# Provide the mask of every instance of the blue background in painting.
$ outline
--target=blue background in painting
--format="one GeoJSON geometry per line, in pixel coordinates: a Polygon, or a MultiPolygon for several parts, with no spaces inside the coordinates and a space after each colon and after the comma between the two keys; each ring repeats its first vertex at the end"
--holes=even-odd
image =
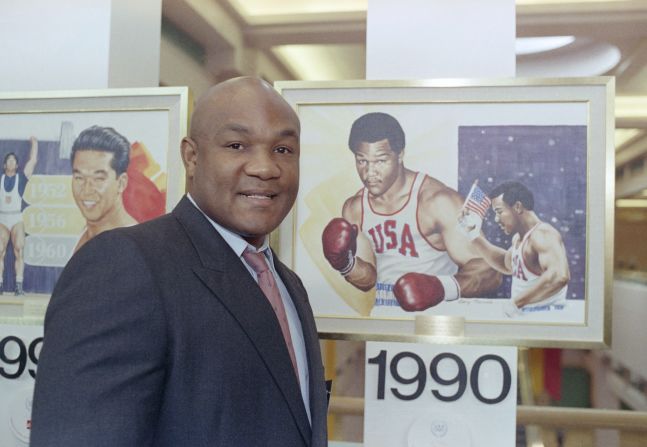
{"type": "MultiPolygon", "coordinates": [[[[71,175],[70,159],[59,159],[59,141],[42,141],[38,140],[38,160],[33,173],[35,175],[71,175]]],[[[24,272],[24,290],[29,293],[51,293],[58,278],[63,269],[62,267],[52,267],[32,266],[26,264],[24,272]]],[[[0,140],[0,160],[4,160],[5,155],[10,152],[14,152],[19,160],[20,172],[28,160],[31,144],[30,140],[0,140]]],[[[4,260],[3,287],[5,294],[13,294],[15,287],[15,273],[13,247],[10,240],[4,260]]],[[[23,209],[28,205],[23,200],[23,209]]]]}
{"type": "MultiPolygon", "coordinates": [[[[535,211],[540,219],[551,224],[561,233],[566,248],[571,277],[568,287],[568,299],[585,299],[586,215],[586,188],[587,170],[586,165],[587,131],[586,126],[461,126],[458,131],[459,163],[458,191],[466,196],[474,180],[478,178],[480,187],[487,193],[503,181],[515,180],[524,184],[534,193],[535,211]]],[[[486,238],[496,245],[506,249],[510,246],[512,236],[507,236],[494,221],[494,213],[490,210],[486,216],[483,228],[486,238]]],[[[503,285],[492,295],[498,297],[510,297],[510,277],[506,276],[503,285]]]]}

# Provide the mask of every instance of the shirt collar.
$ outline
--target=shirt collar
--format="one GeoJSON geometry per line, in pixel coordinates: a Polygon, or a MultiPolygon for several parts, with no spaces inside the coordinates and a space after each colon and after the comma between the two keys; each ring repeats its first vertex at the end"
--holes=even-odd
{"type": "Polygon", "coordinates": [[[266,236],[261,247],[257,249],[246,241],[238,234],[224,227],[216,222],[201,210],[189,193],[187,193],[187,197],[192,204],[201,212],[210,223],[223,238],[227,244],[231,247],[238,257],[242,257],[243,252],[247,249],[249,249],[254,252],[261,252],[273,263],[273,259],[271,251],[269,249],[269,238],[266,236]]]}

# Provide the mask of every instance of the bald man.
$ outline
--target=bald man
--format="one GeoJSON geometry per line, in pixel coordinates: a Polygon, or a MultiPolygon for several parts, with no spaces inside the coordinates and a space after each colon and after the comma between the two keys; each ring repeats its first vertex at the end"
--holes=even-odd
{"type": "Polygon", "coordinates": [[[40,358],[33,405],[31,446],[192,446],[326,446],[326,392],[316,329],[307,295],[298,277],[279,261],[268,245],[268,234],[278,226],[292,206],[298,190],[300,122],[291,108],[266,82],[244,76],[214,86],[196,104],[189,136],[182,140],[181,151],[188,179],[188,193],[170,214],[144,224],[104,232],[88,242],[72,257],[55,288],[46,317],[44,342],[40,358]]]}

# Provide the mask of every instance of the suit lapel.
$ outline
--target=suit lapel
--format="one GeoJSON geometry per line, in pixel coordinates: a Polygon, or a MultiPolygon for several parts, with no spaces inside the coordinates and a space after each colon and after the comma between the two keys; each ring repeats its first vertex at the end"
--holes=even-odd
{"type": "Polygon", "coordinates": [[[193,267],[195,273],[238,323],[256,349],[285,399],[305,441],[309,446],[311,438],[311,431],[298,384],[279,324],[268,300],[240,260],[229,246],[201,213],[188,199],[184,198],[175,209],[173,213],[185,229],[201,261],[193,267]]]}

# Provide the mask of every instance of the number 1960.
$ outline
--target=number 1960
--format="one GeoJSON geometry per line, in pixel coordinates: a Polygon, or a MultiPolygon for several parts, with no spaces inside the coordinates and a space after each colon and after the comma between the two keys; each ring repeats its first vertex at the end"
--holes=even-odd
{"type": "MultiPolygon", "coordinates": [[[[468,375],[468,368],[463,360],[455,354],[446,352],[435,355],[430,363],[429,374],[434,382],[443,386],[449,386],[457,384],[457,390],[452,394],[444,394],[433,386],[431,392],[436,399],[446,402],[456,401],[462,397],[466,390],[468,383],[474,395],[480,402],[491,405],[500,403],[508,396],[511,386],[511,371],[506,361],[498,355],[490,354],[480,356],[471,367],[468,375]],[[502,383],[500,393],[494,397],[486,397],[481,392],[479,384],[479,376],[482,365],[486,362],[496,362],[502,370],[502,383]],[[457,368],[456,374],[450,377],[442,377],[439,371],[440,362],[454,362],[457,368]]],[[[420,356],[412,352],[404,351],[394,355],[389,363],[389,371],[392,378],[397,382],[403,385],[417,384],[415,391],[409,394],[405,394],[396,387],[390,388],[391,393],[398,399],[407,401],[416,399],[421,396],[425,389],[427,380],[426,364],[420,356]],[[408,358],[413,360],[417,366],[417,373],[410,377],[403,377],[398,370],[398,366],[401,361],[408,358]]],[[[387,358],[387,350],[381,350],[377,356],[368,359],[368,363],[378,365],[378,376],[377,397],[378,401],[384,399],[385,389],[387,358]]]]}

